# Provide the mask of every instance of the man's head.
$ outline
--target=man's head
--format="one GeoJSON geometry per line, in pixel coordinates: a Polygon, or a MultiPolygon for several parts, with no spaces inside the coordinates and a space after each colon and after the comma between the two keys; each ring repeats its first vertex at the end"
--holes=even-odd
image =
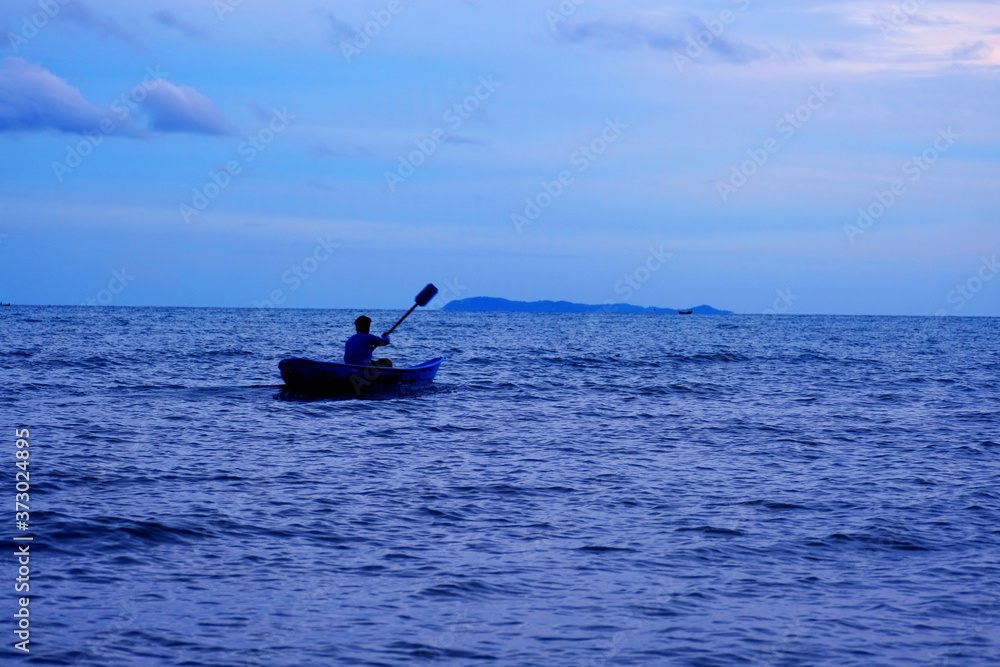
{"type": "Polygon", "coordinates": [[[363,333],[367,334],[370,330],[371,319],[366,316],[361,316],[355,320],[355,324],[357,333],[363,333]]]}

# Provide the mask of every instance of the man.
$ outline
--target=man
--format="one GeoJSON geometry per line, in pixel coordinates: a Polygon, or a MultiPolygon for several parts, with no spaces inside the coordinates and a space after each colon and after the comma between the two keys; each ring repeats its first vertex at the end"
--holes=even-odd
{"type": "Polygon", "coordinates": [[[369,333],[371,320],[368,316],[361,316],[355,320],[355,324],[357,333],[347,340],[345,347],[344,362],[351,365],[372,366],[392,367],[392,362],[385,358],[372,361],[372,352],[378,347],[390,345],[389,337],[380,337],[369,333]]]}

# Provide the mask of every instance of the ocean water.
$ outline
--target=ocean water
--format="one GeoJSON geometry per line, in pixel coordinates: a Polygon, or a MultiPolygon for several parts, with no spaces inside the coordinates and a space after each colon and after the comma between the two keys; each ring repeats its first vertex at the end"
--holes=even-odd
{"type": "MultiPolygon", "coordinates": [[[[388,353],[399,366],[447,355],[433,387],[366,399],[311,399],[284,393],[276,363],[289,355],[338,360],[358,311],[11,307],[0,312],[0,390],[9,513],[13,516],[15,428],[31,429],[31,653],[23,662],[50,665],[997,665],[1000,661],[1000,327],[998,319],[516,314],[417,312],[394,335],[388,353]]],[[[16,611],[14,548],[6,537],[4,615],[16,611]]],[[[375,311],[373,330],[387,328],[399,313],[375,311]]],[[[7,620],[5,656],[13,656],[13,621],[7,620]]]]}

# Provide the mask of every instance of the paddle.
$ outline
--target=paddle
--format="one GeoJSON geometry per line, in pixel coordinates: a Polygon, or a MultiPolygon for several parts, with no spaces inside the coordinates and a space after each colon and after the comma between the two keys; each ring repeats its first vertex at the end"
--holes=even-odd
{"type": "Polygon", "coordinates": [[[386,337],[390,334],[419,306],[426,306],[434,296],[438,293],[438,289],[433,284],[429,284],[416,296],[414,305],[407,312],[388,332],[384,333],[382,337],[386,337]]]}

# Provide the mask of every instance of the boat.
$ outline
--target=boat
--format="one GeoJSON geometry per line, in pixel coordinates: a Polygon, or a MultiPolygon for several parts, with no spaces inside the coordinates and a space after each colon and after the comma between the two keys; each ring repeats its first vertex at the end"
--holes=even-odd
{"type": "Polygon", "coordinates": [[[354,393],[358,394],[374,392],[397,387],[413,387],[425,385],[432,382],[444,357],[438,357],[412,367],[405,368],[366,366],[317,361],[303,358],[290,358],[282,360],[278,365],[282,378],[289,390],[307,393],[332,394],[354,393]]]}
{"type": "Polygon", "coordinates": [[[678,311],[678,314],[681,315],[689,315],[693,314],[693,311],[691,310],[687,310],[689,311],[678,311]]]}

